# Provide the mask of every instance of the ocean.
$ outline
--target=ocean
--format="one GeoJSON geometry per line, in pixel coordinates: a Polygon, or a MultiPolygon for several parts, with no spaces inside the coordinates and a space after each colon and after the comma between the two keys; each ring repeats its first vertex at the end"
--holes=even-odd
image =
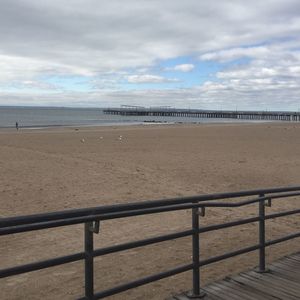
{"type": "Polygon", "coordinates": [[[128,125],[156,123],[225,123],[248,122],[250,120],[222,119],[214,119],[183,117],[164,117],[142,116],[124,116],[104,114],[102,108],[80,108],[58,107],[18,107],[0,106],[0,128],[14,128],[17,121],[20,128],[37,128],[63,126],[98,126],[121,125],[128,125]]]}

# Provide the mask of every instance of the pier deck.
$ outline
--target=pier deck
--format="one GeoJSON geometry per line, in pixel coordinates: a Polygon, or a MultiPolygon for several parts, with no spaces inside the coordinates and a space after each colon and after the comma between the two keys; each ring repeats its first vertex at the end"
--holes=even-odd
{"type": "MultiPolygon", "coordinates": [[[[240,299],[251,300],[272,300],[270,299],[295,300],[300,299],[300,252],[286,257],[285,257],[275,262],[269,266],[269,272],[261,274],[256,272],[253,270],[241,273],[238,275],[226,278],[220,281],[210,284],[203,288],[203,290],[207,295],[202,299],[209,300],[236,300],[240,299]]],[[[184,293],[173,297],[167,300],[186,300],[190,299],[184,293]]]]}

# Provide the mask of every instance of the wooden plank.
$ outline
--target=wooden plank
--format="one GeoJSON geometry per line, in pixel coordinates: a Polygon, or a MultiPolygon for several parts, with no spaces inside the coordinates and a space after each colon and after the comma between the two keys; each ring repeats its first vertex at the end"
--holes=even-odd
{"type": "Polygon", "coordinates": [[[257,281],[262,285],[266,287],[274,288],[281,294],[287,294],[298,299],[298,296],[299,294],[295,288],[294,290],[290,282],[287,284],[286,285],[279,280],[271,279],[271,280],[267,278],[267,274],[266,274],[260,278],[258,276],[254,276],[255,272],[251,273],[253,274],[249,274],[249,273],[242,275],[252,280],[257,281]]]}
{"type": "Polygon", "coordinates": [[[295,268],[295,265],[290,264],[292,265],[290,265],[286,263],[281,262],[277,262],[275,263],[270,266],[275,267],[281,268],[293,273],[297,273],[298,274],[299,270],[298,272],[297,268],[295,268]]]}
{"type": "Polygon", "coordinates": [[[244,283],[250,286],[255,289],[262,291],[264,291],[272,296],[276,297],[280,299],[293,300],[299,300],[299,298],[297,297],[292,296],[288,295],[283,291],[279,290],[281,289],[275,285],[259,282],[261,281],[256,280],[250,276],[250,277],[245,274],[240,274],[236,280],[244,283]]]}
{"type": "Polygon", "coordinates": [[[298,293],[297,295],[299,295],[300,293],[300,284],[283,278],[278,276],[276,275],[278,274],[270,273],[272,272],[268,273],[263,274],[263,275],[253,271],[246,273],[263,282],[265,281],[271,283],[271,284],[275,284],[285,289],[288,287],[298,293]]]}
{"type": "Polygon", "coordinates": [[[287,257],[286,259],[288,260],[296,266],[297,266],[298,269],[300,266],[300,259],[298,260],[294,258],[287,257]]]}
{"type": "MultiPolygon", "coordinates": [[[[179,294],[167,299],[168,300],[191,300],[191,298],[187,297],[186,293],[187,293],[186,291],[185,293],[179,294]]],[[[205,296],[204,300],[221,300],[223,299],[219,297],[211,294],[204,290],[202,290],[206,292],[206,296],[205,296]]]]}
{"type": "Polygon", "coordinates": [[[239,296],[239,299],[251,300],[255,299],[254,298],[258,300],[262,299],[266,299],[261,297],[252,291],[249,293],[242,285],[234,284],[234,283],[229,281],[223,280],[222,283],[222,285],[226,286],[232,290],[232,292],[239,296]]]}
{"type": "Polygon", "coordinates": [[[297,274],[299,273],[298,269],[292,266],[289,266],[282,264],[277,263],[272,265],[271,264],[270,268],[276,268],[281,269],[292,274],[298,275],[297,274]]]}
{"type": "Polygon", "coordinates": [[[270,266],[269,269],[275,273],[277,272],[283,274],[287,276],[289,276],[290,280],[292,280],[299,277],[299,272],[295,272],[290,270],[290,269],[282,267],[283,266],[270,266]]]}
{"type": "Polygon", "coordinates": [[[279,275],[279,273],[271,271],[262,275],[254,271],[249,271],[247,274],[256,278],[259,280],[264,281],[264,280],[272,282],[277,283],[277,282],[284,287],[288,284],[295,287],[296,289],[300,291],[300,287],[299,283],[294,283],[296,282],[283,278],[282,279],[279,275]]]}
{"type": "Polygon", "coordinates": [[[287,257],[299,260],[300,262],[300,252],[294,254],[287,256],[287,257]]]}
{"type": "Polygon", "coordinates": [[[286,279],[290,281],[299,282],[299,280],[298,276],[293,275],[295,274],[289,274],[291,273],[287,272],[284,270],[277,268],[270,267],[270,270],[275,273],[277,277],[281,277],[286,279]]]}
{"type": "Polygon", "coordinates": [[[296,269],[300,267],[296,264],[298,263],[294,263],[290,261],[287,259],[283,261],[280,261],[276,262],[272,265],[278,266],[276,265],[282,266],[288,268],[292,270],[296,270],[294,269],[298,270],[296,269]]]}
{"type": "Polygon", "coordinates": [[[222,298],[218,295],[211,294],[210,292],[205,289],[202,290],[206,293],[206,295],[204,299],[205,300],[223,300],[223,298],[222,298]]]}
{"type": "Polygon", "coordinates": [[[235,300],[240,298],[238,298],[233,296],[227,293],[229,292],[224,289],[222,289],[214,284],[207,286],[205,289],[208,293],[214,295],[214,296],[218,296],[221,300],[235,300]]]}
{"type": "Polygon", "coordinates": [[[255,290],[251,287],[243,283],[236,281],[235,282],[235,277],[231,278],[226,279],[232,282],[232,283],[238,285],[236,286],[241,286],[241,287],[245,293],[250,293],[248,294],[256,296],[252,299],[256,299],[256,297],[259,299],[269,300],[273,300],[275,299],[274,297],[270,295],[265,293],[264,291],[256,290],[255,290]]]}
{"type": "Polygon", "coordinates": [[[223,290],[223,291],[227,291],[228,295],[233,299],[241,299],[241,297],[246,300],[246,299],[250,300],[248,299],[252,300],[253,298],[246,295],[237,288],[235,288],[227,284],[225,284],[227,283],[223,281],[220,283],[218,283],[219,288],[223,290]]]}
{"type": "Polygon", "coordinates": [[[174,298],[177,300],[188,300],[187,296],[183,294],[179,295],[174,298]]]}

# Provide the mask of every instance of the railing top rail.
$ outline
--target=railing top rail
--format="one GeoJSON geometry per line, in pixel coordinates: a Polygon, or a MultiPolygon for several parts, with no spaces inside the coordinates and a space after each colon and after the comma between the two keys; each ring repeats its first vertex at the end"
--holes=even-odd
{"type": "Polygon", "coordinates": [[[121,204],[107,205],[95,207],[68,210],[21,216],[0,218],[0,228],[11,226],[15,226],[33,223],[78,217],[82,217],[92,215],[97,215],[118,212],[122,212],[130,210],[135,210],[149,208],[160,207],[179,204],[185,204],[199,202],[218,200],[222,199],[235,198],[254,195],[267,195],[295,191],[300,191],[300,186],[292,186],[290,187],[286,187],[254,190],[250,190],[235,192],[201,195],[177,198],[136,202],[121,204]]]}

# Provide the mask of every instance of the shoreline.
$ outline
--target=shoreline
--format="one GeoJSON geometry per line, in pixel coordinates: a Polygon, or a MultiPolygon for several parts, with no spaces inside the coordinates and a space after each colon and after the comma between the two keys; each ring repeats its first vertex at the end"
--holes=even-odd
{"type": "MultiPolygon", "coordinates": [[[[281,125],[288,124],[300,124],[300,122],[276,121],[260,120],[256,120],[230,121],[223,121],[215,122],[216,121],[208,122],[186,122],[178,121],[180,122],[157,121],[150,121],[121,123],[121,122],[101,124],[91,124],[69,125],[39,125],[19,126],[19,131],[26,130],[41,130],[54,129],[52,130],[59,129],[71,129],[75,128],[79,129],[94,128],[105,128],[116,127],[121,128],[132,127],[155,126],[155,125],[162,126],[160,125],[171,126],[188,126],[211,125],[224,125],[222,126],[231,125],[249,125],[272,124],[278,124],[276,125],[283,124],[281,125]]],[[[8,127],[0,127],[0,132],[7,131],[11,132],[16,130],[15,126],[10,126],[8,127]]]]}

